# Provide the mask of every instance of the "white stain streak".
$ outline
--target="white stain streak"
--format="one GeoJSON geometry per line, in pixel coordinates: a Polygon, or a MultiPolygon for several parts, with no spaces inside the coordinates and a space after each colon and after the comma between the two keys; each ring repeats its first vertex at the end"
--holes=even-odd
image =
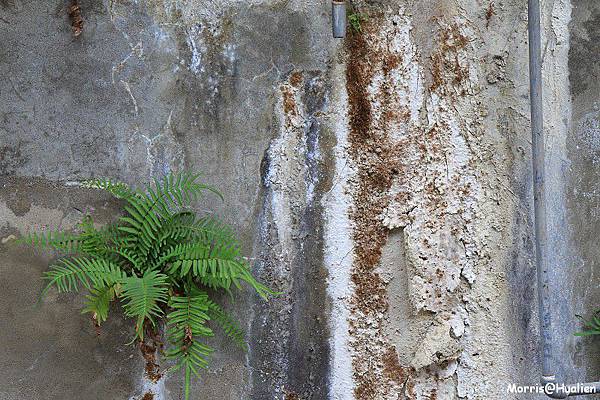
{"type": "Polygon", "coordinates": [[[135,98],[129,85],[128,82],[121,80],[120,82],[125,88],[125,89],[130,97],[131,98],[134,109],[134,113],[137,118],[139,115],[138,111],[138,106],[136,98],[135,98]]]}
{"type": "Polygon", "coordinates": [[[130,41],[129,37],[124,31],[122,33],[128,44],[130,48],[130,53],[126,56],[118,63],[112,66],[111,72],[111,76],[112,84],[115,85],[115,75],[119,74],[123,69],[131,57],[135,56],[140,60],[144,55],[143,43],[140,41],[133,45],[130,41]]]}
{"type": "Polygon", "coordinates": [[[165,377],[164,373],[159,380],[155,382],[147,376],[144,371],[141,380],[141,395],[136,395],[132,396],[127,400],[137,400],[146,394],[150,393],[154,395],[153,400],[166,400],[165,377]]]}
{"type": "Polygon", "coordinates": [[[333,99],[333,109],[338,108],[339,112],[332,112],[337,143],[334,149],[335,161],[335,176],[331,190],[322,199],[325,217],[324,250],[325,265],[328,269],[328,294],[332,304],[330,323],[331,372],[329,393],[331,400],[352,400],[354,391],[352,361],[350,352],[349,321],[350,313],[348,303],[353,290],[350,273],[353,262],[353,253],[352,230],[348,213],[352,202],[348,190],[354,171],[350,166],[346,150],[348,145],[348,118],[346,107],[348,100],[345,88],[345,78],[344,65],[335,64],[333,76],[339,78],[335,80],[333,93],[339,97],[333,99]]]}
{"type": "Polygon", "coordinates": [[[203,49],[197,46],[196,39],[202,31],[202,26],[196,25],[189,28],[186,33],[186,41],[188,45],[189,49],[191,53],[191,58],[189,66],[189,70],[196,74],[204,72],[204,68],[202,65],[202,57],[203,49]]]}
{"type": "MultiPolygon", "coordinates": [[[[290,211],[293,207],[294,198],[290,195],[298,184],[296,180],[291,178],[297,176],[297,169],[302,168],[298,164],[298,160],[295,154],[302,154],[306,153],[300,147],[298,140],[304,124],[304,116],[300,115],[299,107],[294,103],[294,112],[277,113],[278,123],[281,129],[280,136],[273,140],[269,148],[268,152],[271,163],[267,178],[272,186],[272,206],[273,218],[276,223],[279,240],[283,243],[292,243],[291,230],[293,223],[290,211]]],[[[284,110],[285,99],[282,95],[278,100],[277,110],[284,110]]],[[[288,89],[290,85],[285,85],[288,89]]],[[[299,189],[303,191],[304,187],[299,189]]]]}

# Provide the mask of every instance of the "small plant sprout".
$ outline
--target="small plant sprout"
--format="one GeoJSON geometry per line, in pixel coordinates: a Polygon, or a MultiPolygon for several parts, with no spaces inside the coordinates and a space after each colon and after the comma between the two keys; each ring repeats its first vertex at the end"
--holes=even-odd
{"type": "Polygon", "coordinates": [[[157,333],[159,324],[164,325],[167,342],[165,357],[175,360],[174,370],[183,370],[185,377],[185,400],[189,399],[191,377],[207,366],[213,349],[201,340],[213,336],[214,332],[207,322],[212,321],[241,348],[246,349],[245,336],[236,321],[210,297],[220,291],[231,294],[233,289],[240,289],[243,281],[265,300],[275,293],[254,278],[248,264],[242,256],[235,232],[212,215],[197,216],[190,206],[204,193],[209,192],[223,198],[215,189],[199,182],[197,174],[172,174],[145,186],[144,190],[135,189],[122,182],[105,179],[96,179],[85,182],[84,186],[106,191],[124,203],[124,214],[112,223],[98,228],[87,215],[79,225],[77,232],[58,231],[25,235],[19,242],[57,251],[60,256],[43,276],[48,283],[42,294],[54,287],[60,292],[76,292],[83,288],[87,293],[83,312],[91,314],[97,327],[107,320],[111,302],[118,301],[122,304],[125,315],[133,319],[135,326],[135,339],[143,343],[145,332],[157,333]]]}
{"type": "Polygon", "coordinates": [[[349,14],[348,19],[349,24],[353,32],[358,33],[362,33],[362,23],[368,20],[368,16],[364,14],[356,12],[353,12],[349,14]]]}

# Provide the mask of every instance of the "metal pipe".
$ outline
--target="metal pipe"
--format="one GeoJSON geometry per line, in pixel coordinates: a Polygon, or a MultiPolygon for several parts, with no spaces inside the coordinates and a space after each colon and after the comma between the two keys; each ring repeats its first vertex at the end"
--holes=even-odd
{"type": "Polygon", "coordinates": [[[346,2],[342,0],[332,0],[332,20],[333,34],[334,38],[344,38],[346,35],[346,24],[347,26],[346,17],[346,2]]]}
{"type": "Polygon", "coordinates": [[[545,156],[543,122],[542,91],[541,60],[540,15],[539,0],[528,0],[529,65],[530,83],[530,102],[532,147],[534,210],[535,242],[535,254],[537,274],[541,343],[543,353],[542,362],[542,384],[553,381],[555,372],[553,360],[553,354],[551,330],[551,311],[549,301],[550,294],[546,247],[547,243],[547,234],[545,188],[545,156]]]}
{"type": "Polygon", "coordinates": [[[552,324],[550,301],[551,290],[547,254],[547,232],[545,182],[545,155],[543,122],[542,77],[540,5],[539,0],[528,0],[529,69],[530,81],[530,102],[534,201],[535,253],[537,280],[540,330],[540,339],[542,351],[542,371],[541,382],[548,397],[556,399],[563,399],[570,396],[600,393],[600,382],[582,383],[571,385],[558,384],[556,380],[556,368],[553,351],[552,324]]]}

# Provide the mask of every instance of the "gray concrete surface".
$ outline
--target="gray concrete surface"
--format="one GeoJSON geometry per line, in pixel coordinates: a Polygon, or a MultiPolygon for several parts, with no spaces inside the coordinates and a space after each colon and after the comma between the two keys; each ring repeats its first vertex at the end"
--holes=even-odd
{"type": "MultiPolygon", "coordinates": [[[[209,197],[200,210],[214,210],[241,231],[246,253],[256,259],[257,268],[268,270],[271,256],[260,245],[270,218],[262,209],[267,195],[266,170],[261,170],[271,139],[278,135],[274,112],[277,84],[293,71],[324,71],[333,41],[330,37],[325,3],[235,2],[158,3],[154,2],[80,2],[85,21],[84,33],[77,39],[72,38],[65,1],[1,2],[0,70],[3,77],[0,87],[0,173],[4,189],[3,232],[7,235],[31,230],[20,202],[41,204],[36,227],[58,227],[63,214],[72,212],[70,197],[74,196],[80,210],[90,206],[77,192],[67,188],[64,183],[102,175],[136,183],[170,171],[188,169],[203,172],[207,181],[221,189],[227,200],[222,203],[209,197]],[[12,193],[16,176],[24,187],[35,181],[36,191],[12,193]],[[65,202],[43,202],[58,196],[65,202]]],[[[197,396],[228,399],[248,398],[272,398],[286,391],[303,393],[310,398],[322,398],[326,386],[327,342],[325,308],[316,305],[325,302],[324,280],[297,274],[281,277],[290,294],[264,306],[254,297],[242,294],[235,306],[257,344],[249,361],[223,341],[211,369],[197,386],[197,396]],[[282,341],[276,330],[294,333],[287,341],[282,341]],[[269,353],[274,343],[284,347],[278,355],[269,353]],[[280,315],[285,307],[295,307],[293,314],[280,315]],[[247,317],[257,313],[255,323],[247,317]],[[276,382],[266,377],[277,375],[276,382]]],[[[139,392],[138,356],[127,346],[126,354],[114,351],[127,342],[126,335],[106,337],[108,360],[93,372],[76,364],[90,365],[87,357],[93,334],[81,316],[68,307],[55,322],[75,321],[61,328],[62,341],[31,331],[29,340],[58,354],[61,344],[73,341],[74,355],[63,363],[97,378],[76,379],[63,367],[39,375],[10,360],[26,363],[38,352],[15,349],[2,362],[7,369],[16,369],[21,380],[7,374],[2,386],[14,397],[18,388],[28,387],[35,398],[77,398],[75,394],[98,390],[99,398],[128,398],[139,392]],[[74,388],[61,392],[59,384],[52,384],[53,397],[43,393],[50,378],[74,388]],[[92,389],[89,383],[100,380],[105,384],[92,389]]],[[[292,261],[319,271],[319,207],[296,213],[303,220],[297,234],[316,229],[318,233],[302,243],[314,247],[315,257],[301,254],[292,261]]],[[[26,284],[25,307],[28,311],[40,285],[37,277],[48,259],[37,259],[26,275],[36,283],[26,284]]],[[[11,250],[2,266],[9,272],[28,264],[21,256],[30,250],[11,250]]],[[[315,114],[323,105],[307,86],[307,112],[315,114]]],[[[167,385],[168,398],[181,398],[180,379],[174,376],[167,385]]],[[[50,299],[52,309],[58,311],[65,298],[50,299]]],[[[5,272],[3,282],[10,285],[12,273],[5,272]]],[[[13,316],[2,323],[15,326],[13,316]]],[[[311,136],[320,131],[316,121],[311,136]]],[[[10,304],[18,300],[9,295],[10,304]]],[[[319,173],[317,164],[311,173],[319,173]]]]}
{"type": "MultiPolygon", "coordinates": [[[[574,232],[573,248],[580,257],[564,269],[574,272],[573,287],[573,296],[566,301],[571,304],[574,312],[589,319],[597,309],[600,299],[598,270],[600,257],[595,238],[599,237],[598,224],[600,216],[598,212],[599,201],[599,173],[598,158],[600,147],[599,103],[600,99],[600,70],[598,64],[600,57],[600,48],[598,44],[600,40],[600,4],[593,1],[573,1],[572,19],[570,24],[571,44],[569,55],[569,78],[571,85],[572,111],[568,141],[569,172],[568,177],[568,218],[566,222],[574,232]]],[[[600,341],[593,336],[584,340],[568,340],[568,350],[572,355],[566,360],[580,372],[578,377],[590,380],[598,380],[600,376],[600,341]],[[585,366],[591,366],[586,371],[585,366]]]]}
{"type": "MultiPolygon", "coordinates": [[[[81,37],[72,37],[66,1],[0,0],[0,335],[0,399],[141,399],[147,390],[140,350],[128,345],[132,329],[116,309],[98,337],[86,316],[80,314],[81,297],[53,294],[36,309],[41,273],[54,255],[11,246],[10,238],[36,229],[73,227],[84,212],[94,212],[100,222],[113,218],[120,205],[100,194],[78,188],[78,182],[94,175],[118,178],[134,184],[182,168],[199,171],[225,194],[224,203],[210,197],[197,206],[199,211],[213,210],[237,228],[257,276],[284,294],[266,304],[247,292],[225,304],[244,322],[251,349],[246,355],[218,337],[213,365],[194,385],[194,399],[263,400],[521,399],[505,392],[508,384],[536,384],[538,376],[536,296],[532,258],[530,144],[528,125],[526,11],[523,1],[446,0],[433,2],[406,0],[352,2],[367,17],[362,32],[338,42],[331,37],[329,0],[80,1],[85,23],[81,37]]],[[[593,0],[549,0],[543,2],[546,128],[548,132],[552,246],[557,271],[556,332],[563,377],[570,379],[600,378],[597,340],[572,337],[579,326],[574,313],[590,314],[598,300],[596,232],[598,156],[598,6],[593,0]]],[[[180,374],[170,374],[154,388],[155,400],[182,398],[180,374]]]]}
{"type": "MultiPolygon", "coordinates": [[[[75,398],[98,399],[114,398],[126,399],[136,390],[137,380],[136,371],[144,368],[137,347],[124,345],[131,339],[131,325],[119,316],[118,309],[98,337],[89,316],[80,313],[83,303],[81,296],[51,294],[45,302],[37,304],[43,285],[41,274],[54,255],[6,244],[0,248],[2,304],[0,318],[0,341],[5,349],[0,364],[3,371],[0,398],[9,400],[26,399],[56,399],[75,398]]],[[[80,189],[69,188],[41,179],[2,178],[0,192],[3,200],[0,206],[3,219],[2,237],[17,233],[24,226],[40,228],[45,225],[69,227],[82,215],[79,210],[92,209],[100,222],[107,221],[113,214],[116,205],[106,197],[80,189]]]]}

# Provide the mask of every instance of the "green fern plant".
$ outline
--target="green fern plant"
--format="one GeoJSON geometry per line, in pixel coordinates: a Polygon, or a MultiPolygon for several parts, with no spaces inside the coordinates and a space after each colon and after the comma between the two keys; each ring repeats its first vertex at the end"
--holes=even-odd
{"type": "Polygon", "coordinates": [[[600,335],[600,310],[595,311],[593,316],[590,320],[586,320],[583,316],[577,315],[575,316],[583,321],[584,325],[584,331],[575,333],[575,336],[583,336],[600,335]]]}
{"type": "Polygon", "coordinates": [[[76,292],[83,288],[87,291],[84,312],[90,313],[97,326],[107,320],[111,301],[121,301],[126,316],[135,320],[135,340],[143,341],[145,328],[164,322],[168,347],[165,353],[167,358],[176,360],[174,370],[183,369],[185,376],[185,400],[189,399],[191,377],[207,367],[213,349],[201,342],[203,338],[211,337],[215,333],[206,323],[213,320],[239,346],[246,350],[243,332],[233,318],[210,298],[209,292],[223,291],[231,294],[233,288],[239,289],[244,281],[264,299],[276,294],[254,278],[247,263],[240,253],[240,246],[233,231],[213,216],[198,217],[189,207],[204,192],[209,191],[223,198],[216,190],[199,182],[196,174],[182,173],[168,175],[164,179],[145,186],[144,190],[134,189],[122,182],[105,179],[96,179],[85,182],[84,187],[104,190],[124,202],[124,214],[113,223],[97,228],[89,216],[85,217],[75,233],[59,231],[29,234],[18,240],[22,243],[57,250],[60,256],[43,276],[48,283],[41,294],[45,295],[53,286],[60,292],[76,292]]]}

